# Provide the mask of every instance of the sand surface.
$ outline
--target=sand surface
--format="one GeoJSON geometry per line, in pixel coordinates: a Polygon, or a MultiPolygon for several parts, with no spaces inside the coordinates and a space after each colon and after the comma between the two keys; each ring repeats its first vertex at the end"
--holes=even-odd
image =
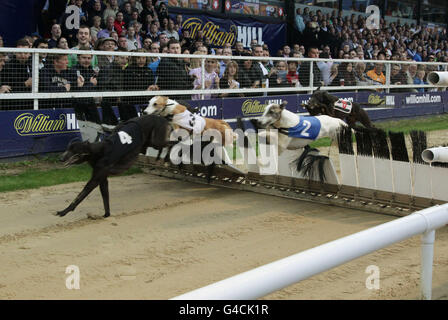
{"type": "MultiPolygon", "coordinates": [[[[111,178],[109,182],[112,218],[97,220],[88,219],[87,215],[102,215],[104,210],[98,188],[73,212],[62,218],[52,215],[71,203],[84,184],[78,183],[0,194],[0,299],[168,299],[192,290],[353,233],[396,219],[395,217],[257,194],[174,180],[147,174],[140,174],[131,176],[111,178]],[[80,290],[66,288],[66,267],[76,265],[80,272],[80,290]]],[[[266,299],[418,299],[420,295],[420,236],[416,236],[269,295],[266,299]],[[366,289],[366,267],[376,265],[380,272],[380,290],[366,289]]],[[[433,283],[433,299],[448,299],[448,227],[436,231],[433,283]]]]}

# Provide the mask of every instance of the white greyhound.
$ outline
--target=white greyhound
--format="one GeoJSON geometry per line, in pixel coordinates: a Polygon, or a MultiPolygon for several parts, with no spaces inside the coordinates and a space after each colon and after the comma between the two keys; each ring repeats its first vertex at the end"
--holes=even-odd
{"type": "MultiPolygon", "coordinates": [[[[262,116],[258,119],[254,125],[258,128],[271,128],[278,129],[279,133],[278,138],[278,153],[281,154],[285,149],[293,150],[305,147],[316,140],[325,137],[329,137],[333,139],[337,138],[340,129],[348,126],[343,120],[324,115],[312,117],[313,116],[300,116],[286,109],[286,101],[281,104],[270,104],[266,107],[262,116]]],[[[271,135],[266,130],[267,139],[271,135]]]]}
{"type": "Polygon", "coordinates": [[[277,142],[278,146],[278,155],[280,155],[286,150],[294,150],[304,148],[304,151],[296,161],[297,171],[310,178],[318,174],[321,182],[326,180],[324,169],[324,163],[328,160],[327,156],[312,153],[312,151],[317,151],[319,150],[309,148],[309,144],[318,139],[325,137],[329,137],[336,140],[341,129],[348,126],[345,122],[340,119],[324,115],[312,117],[313,116],[300,116],[292,112],[285,109],[286,101],[281,104],[269,104],[260,118],[252,122],[257,129],[263,128],[268,130],[259,133],[259,137],[265,136],[266,141],[269,145],[273,139],[271,128],[278,130],[277,142]],[[316,173],[314,163],[318,163],[316,173]]]}

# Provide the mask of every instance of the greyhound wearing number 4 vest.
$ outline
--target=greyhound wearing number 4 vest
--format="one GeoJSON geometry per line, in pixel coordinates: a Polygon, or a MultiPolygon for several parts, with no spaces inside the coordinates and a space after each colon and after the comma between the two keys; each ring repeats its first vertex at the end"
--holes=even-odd
{"type": "MultiPolygon", "coordinates": [[[[318,139],[325,137],[329,137],[332,139],[337,139],[339,133],[342,128],[348,126],[345,122],[339,119],[324,115],[314,117],[312,116],[300,116],[290,111],[285,108],[287,102],[286,101],[281,104],[270,104],[266,107],[262,116],[257,120],[251,121],[256,129],[266,129],[273,128],[278,130],[278,154],[280,155],[285,150],[294,150],[304,148],[304,151],[297,161],[297,171],[306,173],[304,174],[310,177],[315,174],[312,172],[313,162],[319,160],[319,174],[321,182],[325,179],[323,172],[323,164],[329,157],[318,155],[314,155],[310,152],[319,150],[310,148],[309,144],[318,139]]],[[[267,130],[262,134],[266,134],[266,141],[269,143],[270,132],[267,130]]]]}
{"type": "Polygon", "coordinates": [[[99,185],[103,201],[105,212],[104,217],[110,216],[108,181],[108,176],[119,174],[130,168],[137,158],[140,153],[145,153],[148,147],[152,147],[159,150],[170,145],[169,137],[172,129],[168,121],[162,117],[151,115],[144,116],[131,119],[115,127],[113,132],[103,141],[91,143],[87,141],[81,142],[77,141],[70,144],[65,152],[61,155],[60,159],[66,165],[77,164],[88,162],[93,169],[91,178],[82,190],[69,206],[63,210],[57,212],[57,215],[61,217],[72,211],[99,185]]]}

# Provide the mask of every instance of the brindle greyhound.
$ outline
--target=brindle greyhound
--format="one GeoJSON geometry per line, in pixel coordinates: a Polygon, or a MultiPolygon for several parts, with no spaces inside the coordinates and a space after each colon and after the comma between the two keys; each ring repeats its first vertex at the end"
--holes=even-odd
{"type": "MultiPolygon", "coordinates": [[[[362,108],[360,103],[352,102],[353,103],[347,102],[335,96],[330,94],[326,91],[322,91],[318,89],[318,90],[314,92],[307,104],[303,104],[301,105],[307,109],[311,116],[315,116],[321,114],[345,120],[350,127],[354,127],[358,120],[365,127],[370,129],[374,127],[366,111],[362,108]],[[348,106],[352,108],[347,108],[348,106]]],[[[379,105],[377,104],[368,104],[371,105],[379,105]]]]}

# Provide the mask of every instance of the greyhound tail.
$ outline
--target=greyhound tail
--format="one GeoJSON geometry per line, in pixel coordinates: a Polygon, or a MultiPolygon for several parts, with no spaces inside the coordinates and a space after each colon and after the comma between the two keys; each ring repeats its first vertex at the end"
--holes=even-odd
{"type": "Polygon", "coordinates": [[[300,156],[296,161],[296,166],[297,172],[310,180],[315,177],[318,176],[320,182],[322,183],[326,181],[326,177],[324,167],[325,163],[329,158],[326,156],[318,154],[314,154],[311,152],[320,152],[316,148],[305,147],[303,152],[300,156]]]}

